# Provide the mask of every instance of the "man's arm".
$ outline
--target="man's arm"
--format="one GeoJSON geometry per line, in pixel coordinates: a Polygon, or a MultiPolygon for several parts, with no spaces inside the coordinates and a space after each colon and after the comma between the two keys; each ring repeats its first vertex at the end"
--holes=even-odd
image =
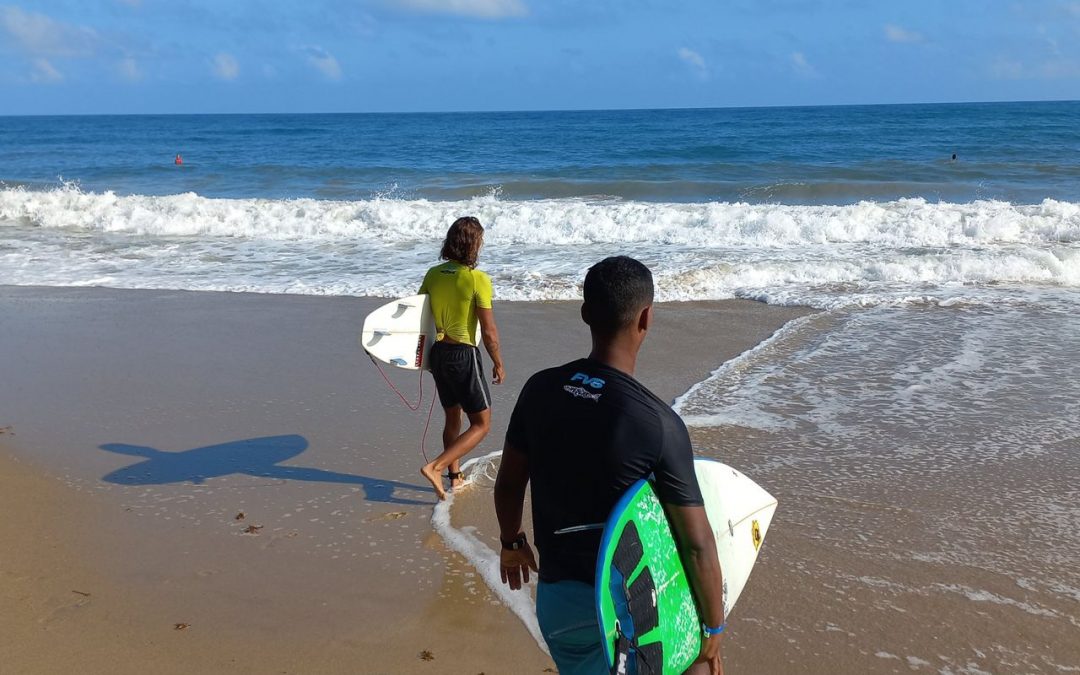
{"type": "Polygon", "coordinates": [[[493,380],[494,384],[500,384],[504,381],[505,373],[500,351],[498,328],[494,318],[493,309],[477,307],[476,314],[479,320],[484,344],[493,362],[493,380]]]}
{"type": "MultiPolygon", "coordinates": [[[[722,574],[713,533],[703,506],[685,506],[665,505],[665,510],[674,532],[689,580],[703,618],[708,626],[717,627],[724,623],[722,574]]],[[[694,667],[688,673],[706,672],[717,675],[722,673],[720,650],[722,635],[715,635],[704,640],[699,658],[694,667]]]]}
{"type": "MultiPolygon", "coordinates": [[[[516,541],[522,533],[521,527],[525,493],[528,482],[528,456],[516,448],[507,440],[504,445],[501,461],[494,488],[494,498],[496,513],[500,528],[500,538],[504,543],[516,541]]],[[[500,555],[501,580],[513,590],[521,589],[523,580],[526,584],[529,580],[529,570],[537,571],[534,553],[526,541],[521,548],[510,550],[503,546],[500,555]]]]}

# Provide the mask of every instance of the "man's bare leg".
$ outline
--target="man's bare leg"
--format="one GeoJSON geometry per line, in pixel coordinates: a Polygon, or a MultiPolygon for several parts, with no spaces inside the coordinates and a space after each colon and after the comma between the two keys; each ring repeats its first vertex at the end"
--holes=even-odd
{"type": "MultiPolygon", "coordinates": [[[[446,415],[446,419],[442,436],[442,440],[444,452],[451,447],[454,441],[461,435],[462,419],[462,410],[460,405],[447,409],[443,409],[446,415]]],[[[460,461],[456,460],[448,466],[448,473],[452,476],[460,473],[460,461]]],[[[465,482],[462,476],[450,477],[450,484],[451,490],[459,487],[465,482]]]]}
{"type": "Polygon", "coordinates": [[[446,495],[441,483],[441,472],[474,449],[486,436],[490,430],[490,408],[476,413],[467,414],[470,424],[469,428],[462,433],[434,460],[425,465],[421,470],[421,474],[431,482],[440,499],[445,499],[446,495]]]}

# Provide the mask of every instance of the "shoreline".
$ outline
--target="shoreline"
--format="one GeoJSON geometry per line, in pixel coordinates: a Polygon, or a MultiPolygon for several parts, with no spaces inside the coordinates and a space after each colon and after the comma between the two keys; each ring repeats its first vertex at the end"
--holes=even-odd
{"type": "MultiPolygon", "coordinates": [[[[429,380],[421,412],[412,413],[390,392],[355,342],[364,315],[387,299],[202,292],[0,286],[0,309],[9,319],[0,343],[14,361],[0,405],[15,435],[0,437],[0,470],[7,477],[5,533],[20,557],[3,557],[1,597],[11,598],[5,633],[21,646],[7,662],[17,673],[65,670],[78,663],[85,672],[334,672],[542,672],[552,664],[511,611],[494,597],[468,562],[449,550],[430,523],[434,497],[418,475],[421,433],[432,388],[429,380]]],[[[773,307],[749,301],[658,303],[656,325],[643,351],[637,377],[669,402],[727,360],[749,348],[807,309],[773,307]]],[[[496,304],[509,381],[493,390],[495,427],[475,456],[498,449],[515,395],[531,372],[587,354],[589,339],[574,302],[496,304]]],[[[493,537],[491,505],[481,486],[460,495],[451,515],[455,527],[473,527],[481,541],[493,537]]],[[[408,398],[416,391],[415,374],[388,373],[408,398]]],[[[429,455],[442,422],[436,410],[428,436],[429,455]]]]}

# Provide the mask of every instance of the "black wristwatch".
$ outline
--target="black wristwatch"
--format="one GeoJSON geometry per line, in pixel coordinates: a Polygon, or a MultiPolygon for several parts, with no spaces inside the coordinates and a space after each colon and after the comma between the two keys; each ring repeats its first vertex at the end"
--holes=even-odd
{"type": "Polygon", "coordinates": [[[527,541],[525,533],[521,532],[515,539],[508,541],[500,539],[504,550],[510,550],[512,551],[521,549],[526,545],[527,541]]]}

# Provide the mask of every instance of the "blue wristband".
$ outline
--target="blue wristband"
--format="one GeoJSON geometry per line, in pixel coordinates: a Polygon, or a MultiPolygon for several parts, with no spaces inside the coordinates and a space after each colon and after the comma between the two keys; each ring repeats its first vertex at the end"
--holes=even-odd
{"type": "Polygon", "coordinates": [[[717,627],[711,627],[706,624],[703,621],[701,625],[703,636],[707,638],[721,634],[726,630],[726,623],[722,623],[717,627]]]}

